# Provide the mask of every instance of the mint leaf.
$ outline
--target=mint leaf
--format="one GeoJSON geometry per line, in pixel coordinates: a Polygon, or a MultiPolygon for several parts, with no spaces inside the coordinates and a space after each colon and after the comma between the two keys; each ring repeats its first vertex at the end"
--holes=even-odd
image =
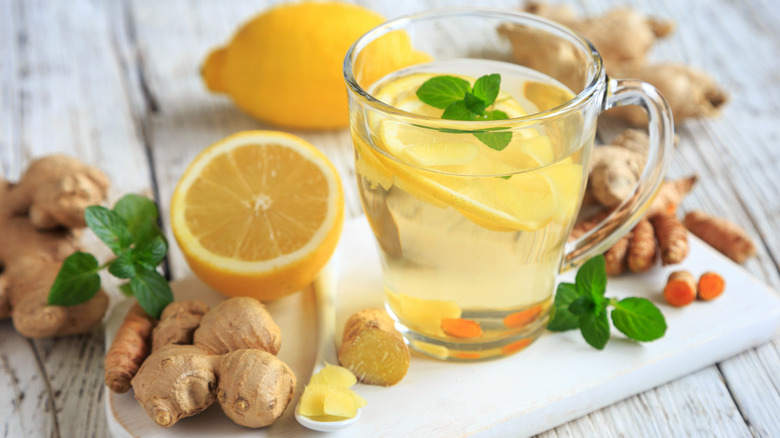
{"type": "Polygon", "coordinates": [[[65,259],[58,273],[50,290],[48,301],[48,305],[59,305],[68,306],[81,303],[91,298],[97,293],[100,288],[100,278],[98,274],[100,268],[97,259],[90,254],[82,252],[75,252],[65,259]]]}
{"type": "Polygon", "coordinates": [[[472,92],[474,96],[475,96],[484,102],[487,107],[494,103],[498,95],[500,88],[501,78],[499,74],[491,74],[482,76],[475,81],[472,92]]]}
{"type": "Polygon", "coordinates": [[[119,287],[120,292],[124,295],[128,297],[133,297],[134,295],[131,287],[129,282],[122,284],[119,287]]]}
{"type": "Polygon", "coordinates": [[[142,196],[133,194],[129,194],[122,197],[114,206],[114,212],[124,219],[132,237],[132,243],[139,245],[143,244],[162,234],[157,224],[158,216],[158,210],[156,204],[151,200],[142,196]]]}
{"type": "Polygon", "coordinates": [[[660,310],[650,301],[644,298],[630,297],[615,303],[615,308],[612,310],[611,317],[615,327],[630,338],[639,341],[653,341],[663,336],[667,328],[666,322],[664,317],[660,310]]]}
{"type": "Polygon", "coordinates": [[[116,213],[102,206],[91,206],[86,208],[85,213],[85,220],[88,226],[97,236],[102,241],[116,254],[129,247],[133,241],[128,227],[123,218],[116,213]]]}
{"type": "Polygon", "coordinates": [[[504,112],[499,110],[493,110],[491,111],[486,111],[485,114],[485,120],[506,120],[510,117],[504,112]]]}
{"type": "Polygon", "coordinates": [[[511,140],[512,136],[512,132],[473,132],[474,136],[478,139],[484,144],[494,150],[501,151],[507,147],[511,140]]]}
{"type": "Polygon", "coordinates": [[[579,327],[579,320],[578,316],[573,314],[569,309],[570,304],[579,297],[576,287],[573,283],[560,283],[557,288],[554,301],[553,307],[550,314],[550,319],[546,329],[553,331],[565,331],[575,329],[579,327]]]}
{"type": "Polygon", "coordinates": [[[122,279],[128,279],[135,276],[135,265],[133,260],[133,256],[131,252],[126,252],[121,254],[113,261],[108,265],[108,272],[115,277],[122,279]]]}
{"type": "Polygon", "coordinates": [[[466,108],[473,113],[475,117],[472,117],[471,120],[476,119],[476,116],[484,114],[487,104],[481,99],[477,97],[473,94],[467,91],[463,100],[466,108]]]}
{"type": "Polygon", "coordinates": [[[575,282],[580,294],[591,296],[595,300],[604,296],[606,289],[607,277],[605,267],[605,259],[603,255],[599,255],[590,259],[586,263],[581,266],[576,275],[575,282]]]}
{"type": "Polygon", "coordinates": [[[451,103],[445,110],[441,117],[442,119],[453,120],[473,120],[474,115],[466,106],[464,101],[461,100],[451,103]]]}
{"type": "Polygon", "coordinates": [[[164,237],[160,235],[143,245],[137,248],[133,258],[134,262],[148,269],[154,270],[156,266],[160,264],[166,255],[168,248],[167,242],[164,237]]]}
{"type": "Polygon", "coordinates": [[[426,104],[442,109],[446,109],[451,104],[457,101],[462,101],[465,95],[471,88],[469,82],[463,79],[452,76],[437,76],[429,79],[420,86],[416,93],[417,97],[426,104]]]}
{"type": "Polygon", "coordinates": [[[140,267],[136,267],[136,275],[130,281],[130,286],[139,304],[148,315],[158,319],[164,307],[174,300],[170,286],[165,278],[155,270],[150,270],[140,267]]]}
{"type": "Polygon", "coordinates": [[[597,306],[592,297],[588,296],[578,296],[570,305],[568,309],[573,315],[580,316],[591,314],[596,311],[597,306]]]}
{"type": "Polygon", "coordinates": [[[579,320],[580,326],[580,330],[586,342],[595,348],[602,350],[608,341],[610,336],[610,328],[606,310],[607,309],[603,308],[588,314],[582,315],[579,320]]]}

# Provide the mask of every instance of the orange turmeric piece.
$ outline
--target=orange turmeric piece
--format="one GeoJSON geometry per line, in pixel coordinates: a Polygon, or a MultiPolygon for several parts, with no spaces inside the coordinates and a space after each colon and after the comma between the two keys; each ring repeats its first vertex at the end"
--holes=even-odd
{"type": "Polygon", "coordinates": [[[106,355],[104,364],[105,372],[105,384],[113,391],[117,393],[126,393],[130,388],[132,379],[145,359],[149,355],[151,346],[151,334],[156,321],[145,313],[137,302],[130,309],[118,330],[106,355]]]}
{"type": "Polygon", "coordinates": [[[717,250],[737,263],[742,263],[747,259],[756,254],[756,246],[748,234],[739,226],[725,219],[712,216],[701,211],[691,211],[684,217],[684,225],[689,231],[717,250]]]}
{"type": "Polygon", "coordinates": [[[532,343],[532,338],[525,338],[514,342],[502,347],[501,351],[503,355],[510,355],[515,353],[525,348],[532,343]]]}
{"type": "Polygon", "coordinates": [[[686,227],[683,224],[674,214],[660,213],[651,217],[650,221],[655,231],[655,234],[660,248],[662,264],[665,266],[682,262],[688,254],[689,250],[688,240],[686,227]]]}
{"type": "Polygon", "coordinates": [[[476,321],[460,318],[443,318],[441,321],[442,330],[449,336],[459,338],[476,338],[482,336],[483,332],[480,324],[476,321]]]}
{"type": "Polygon", "coordinates": [[[527,309],[509,314],[503,320],[504,325],[508,328],[513,329],[521,328],[536,320],[542,312],[542,308],[541,305],[536,305],[527,309]]]}
{"type": "Polygon", "coordinates": [[[671,273],[663,292],[664,297],[668,304],[677,307],[687,306],[695,300],[697,296],[697,284],[693,275],[687,271],[682,270],[671,273]]]}
{"type": "Polygon", "coordinates": [[[707,301],[712,300],[720,296],[725,289],[725,280],[721,275],[715,272],[709,271],[701,275],[698,282],[698,298],[707,301]]]}

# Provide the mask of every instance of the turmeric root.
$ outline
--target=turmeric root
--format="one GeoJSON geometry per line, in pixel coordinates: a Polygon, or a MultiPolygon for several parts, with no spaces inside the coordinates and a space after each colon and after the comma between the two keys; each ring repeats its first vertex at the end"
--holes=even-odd
{"type": "Polygon", "coordinates": [[[193,344],[210,354],[224,354],[230,351],[244,348],[264,350],[274,355],[279,351],[281,344],[281,334],[280,330],[262,303],[254,298],[244,297],[236,297],[224,301],[207,313],[202,319],[198,328],[195,332],[193,344]]]}
{"type": "Polygon", "coordinates": [[[697,297],[701,300],[707,301],[712,300],[720,296],[725,289],[725,280],[721,275],[715,272],[709,271],[702,274],[699,279],[697,287],[697,297]]]}
{"type": "Polygon", "coordinates": [[[627,265],[630,270],[635,273],[639,273],[647,271],[654,265],[656,257],[657,249],[653,226],[647,218],[642,218],[637,224],[632,231],[629,243],[629,247],[627,259],[627,265]]]}
{"type": "Polygon", "coordinates": [[[129,391],[131,380],[150,352],[150,337],[156,320],[148,316],[137,302],[130,309],[119,328],[105,357],[105,384],[116,393],[123,393],[129,391]]]}
{"type": "Polygon", "coordinates": [[[271,353],[259,348],[245,348],[252,345],[278,350],[278,337],[269,340],[268,333],[278,332],[278,328],[264,308],[249,301],[259,302],[252,298],[230,298],[206,313],[193,336],[197,345],[166,344],[149,355],[131,381],[136,398],[150,417],[161,427],[170,427],[180,419],[203,411],[215,401],[219,402],[226,415],[238,424],[254,428],[269,425],[281,416],[291,400],[296,388],[296,377],[289,367],[271,353]],[[236,324],[247,324],[235,333],[236,324]],[[225,338],[215,342],[212,337],[225,338]],[[220,354],[212,352],[228,349],[220,354]],[[207,346],[208,351],[198,345],[207,346]]]}
{"type": "Polygon", "coordinates": [[[725,219],[711,216],[701,211],[691,211],[684,217],[684,224],[689,231],[717,250],[737,263],[742,263],[747,259],[756,254],[756,248],[754,243],[747,233],[739,226],[725,219]]]}
{"type": "Polygon", "coordinates": [[[655,198],[646,212],[646,217],[651,217],[659,213],[675,214],[679,205],[687,194],[692,191],[698,180],[695,174],[690,176],[681,178],[674,180],[670,180],[664,181],[655,198]]]}
{"type": "Polygon", "coordinates": [[[695,279],[691,273],[687,271],[676,271],[671,273],[663,292],[665,300],[671,305],[677,307],[683,307],[693,302],[696,298],[697,294],[696,283],[695,279]]]}
{"type": "Polygon", "coordinates": [[[406,375],[410,360],[410,353],[401,333],[396,330],[392,319],[379,309],[364,309],[351,316],[344,327],[343,342],[338,355],[341,365],[352,371],[361,382],[371,384],[389,386],[396,384],[406,375]]]}
{"type": "Polygon", "coordinates": [[[682,262],[688,254],[689,248],[688,244],[687,231],[684,225],[675,215],[666,213],[660,213],[651,217],[650,220],[653,226],[660,250],[662,263],[665,266],[682,262]]]}
{"type": "Polygon", "coordinates": [[[171,344],[188,345],[193,343],[193,333],[199,326],[202,318],[209,309],[205,303],[198,301],[178,301],[167,305],[161,314],[159,322],[155,327],[152,333],[152,351],[155,351],[165,345],[171,344]]]}
{"type": "Polygon", "coordinates": [[[605,269],[607,274],[611,276],[616,276],[625,272],[627,265],[627,259],[630,241],[631,239],[631,232],[613,244],[604,254],[605,258],[605,269]]]}

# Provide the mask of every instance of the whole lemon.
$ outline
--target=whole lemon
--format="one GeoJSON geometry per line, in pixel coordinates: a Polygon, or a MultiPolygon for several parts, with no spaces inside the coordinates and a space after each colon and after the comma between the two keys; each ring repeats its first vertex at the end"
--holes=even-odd
{"type": "MultiPolygon", "coordinates": [[[[212,91],[229,94],[238,107],[259,119],[279,126],[298,129],[328,129],[345,127],[348,122],[348,114],[346,90],[342,74],[342,63],[348,49],[361,35],[384,21],[382,16],[361,6],[337,2],[305,2],[277,6],[257,16],[238,30],[228,46],[213,51],[208,57],[201,72],[207,86],[212,91]]],[[[385,74],[404,65],[385,65],[381,68],[385,74]]],[[[406,58],[400,64],[410,64],[406,58]]],[[[404,42],[409,49],[408,36],[404,42]]]]}

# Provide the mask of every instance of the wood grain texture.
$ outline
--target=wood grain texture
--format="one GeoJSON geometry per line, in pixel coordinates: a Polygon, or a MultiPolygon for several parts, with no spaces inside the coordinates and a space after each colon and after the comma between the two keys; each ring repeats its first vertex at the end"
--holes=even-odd
{"type": "MultiPolygon", "coordinates": [[[[166,231],[171,242],[167,206],[175,184],[189,162],[201,149],[229,134],[243,129],[274,129],[239,112],[226,97],[210,94],[201,83],[198,68],[209,50],[227,42],[238,25],[278,1],[233,1],[217,2],[130,0],[76,0],[68,2],[5,0],[0,5],[0,176],[15,180],[33,157],[52,152],[68,153],[102,168],[112,178],[111,202],[127,191],[159,197],[166,231]]],[[[735,221],[760,242],[758,257],[746,262],[745,269],[777,290],[780,284],[780,147],[780,3],[772,0],[685,2],[670,0],[579,0],[569,2],[580,13],[595,14],[623,4],[677,22],[676,32],[654,49],[650,59],[683,62],[711,73],[732,95],[720,118],[688,121],[677,128],[680,139],[669,176],[699,174],[700,185],[682,205],[683,211],[697,208],[735,221]]],[[[684,378],[623,401],[542,434],[549,437],[602,436],[780,436],[780,341],[775,341],[684,378]]],[[[102,330],[66,339],[28,341],[18,336],[8,321],[0,322],[0,436],[107,436],[102,400],[102,330]]],[[[361,214],[348,135],[340,131],[298,133],[324,151],[337,167],[344,182],[348,217],[361,214]]],[[[361,1],[387,18],[433,6],[473,4],[513,8],[523,2],[491,1],[361,1]]],[[[179,279],[190,273],[175,245],[169,257],[170,277],[179,279]]],[[[87,238],[85,244],[105,256],[106,252],[95,240],[87,238]]]]}

